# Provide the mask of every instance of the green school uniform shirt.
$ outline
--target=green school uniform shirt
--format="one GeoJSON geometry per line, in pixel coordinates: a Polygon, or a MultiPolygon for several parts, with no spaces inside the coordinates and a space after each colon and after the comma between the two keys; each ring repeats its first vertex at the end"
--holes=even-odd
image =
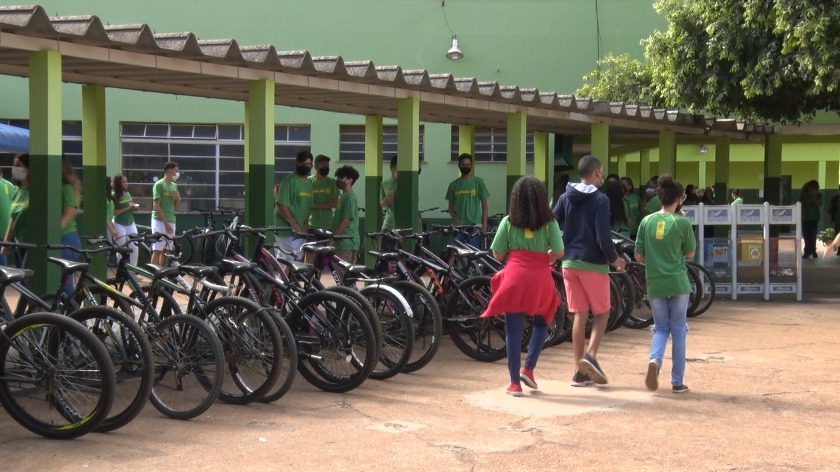
{"type": "Polygon", "coordinates": [[[648,297],[652,299],[663,298],[691,293],[691,288],[686,269],[684,254],[695,251],[695,237],[691,224],[687,218],[672,213],[656,212],[644,218],[640,225],[635,245],[635,251],[644,255],[648,297]]]}
{"type": "Polygon", "coordinates": [[[446,195],[446,200],[453,203],[456,216],[461,220],[462,224],[473,225],[482,224],[482,207],[481,202],[489,197],[489,193],[483,180],[479,177],[473,177],[468,179],[459,178],[450,183],[446,195]]]}
{"type": "Polygon", "coordinates": [[[11,217],[11,203],[15,188],[12,183],[0,177],[0,231],[2,231],[4,236],[8,228],[11,217]]]}
{"type": "MultiPolygon", "coordinates": [[[[382,230],[395,229],[394,212],[394,202],[393,202],[385,208],[385,215],[383,221],[382,230]]],[[[396,189],[396,179],[388,179],[382,181],[380,193],[381,199],[386,197],[386,196],[394,194],[396,189]]]]}
{"type": "MultiPolygon", "coordinates": [[[[62,210],[67,207],[73,207],[77,209],[79,208],[79,200],[75,191],[71,184],[62,184],[62,210]]],[[[61,234],[62,236],[77,231],[76,219],[72,218],[62,230],[61,234]]]]}
{"type": "Polygon", "coordinates": [[[511,250],[526,250],[535,252],[546,253],[550,249],[554,251],[564,249],[564,246],[559,226],[556,220],[552,220],[545,226],[537,230],[528,229],[515,226],[509,222],[509,217],[505,216],[500,222],[495,236],[491,245],[491,249],[496,252],[502,254],[506,254],[511,250]]]}
{"type": "Polygon", "coordinates": [[[624,197],[629,210],[630,222],[630,235],[635,237],[639,223],[639,217],[641,209],[642,201],[638,194],[634,193],[631,193],[624,197]]]}
{"type": "Polygon", "coordinates": [[[340,223],[345,219],[350,219],[349,223],[341,235],[342,236],[352,236],[352,239],[344,239],[334,241],[334,248],[342,250],[358,250],[360,243],[360,237],[358,229],[358,204],[356,194],[352,192],[343,192],[339,198],[332,225],[333,228],[337,228],[340,223]]]}
{"type": "Polygon", "coordinates": [[[320,208],[315,208],[313,204],[326,203],[336,199],[339,195],[340,191],[336,186],[336,180],[331,177],[325,177],[320,180],[316,180],[314,175],[309,178],[312,182],[312,200],[313,206],[311,209],[309,220],[309,227],[327,230],[332,230],[333,226],[333,209],[329,208],[324,209],[320,208]]]}
{"type": "Polygon", "coordinates": [[[10,214],[14,239],[19,242],[29,242],[29,237],[27,229],[28,210],[29,202],[29,187],[18,187],[12,197],[10,214]]]}
{"type": "MultiPolygon", "coordinates": [[[[176,222],[175,213],[175,196],[177,193],[177,185],[173,182],[167,183],[165,179],[161,178],[153,185],[153,200],[159,200],[161,209],[165,218],[168,223],[173,224],[176,222]]],[[[152,219],[156,219],[162,221],[154,207],[151,214],[152,219]]]]}
{"type": "Polygon", "coordinates": [[[650,199],[644,209],[649,213],[654,213],[660,211],[662,207],[661,202],[658,195],[653,195],[650,199]]]}
{"type": "MultiPolygon", "coordinates": [[[[130,225],[134,223],[134,218],[133,211],[126,211],[114,217],[114,222],[121,225],[126,226],[130,225]]],[[[132,197],[129,192],[124,192],[122,196],[114,204],[114,209],[117,210],[127,208],[134,203],[132,197]]]]}
{"type": "Polygon", "coordinates": [[[288,208],[295,222],[302,228],[307,225],[307,218],[311,209],[312,203],[312,181],[307,178],[301,178],[292,172],[282,179],[280,183],[276,200],[274,213],[276,226],[285,226],[289,224],[278,211],[277,204],[282,204],[288,208]]]}
{"type": "Polygon", "coordinates": [[[737,198],[733,200],[733,202],[734,205],[742,205],[743,203],[743,199],[740,197],[737,198]]]}
{"type": "Polygon", "coordinates": [[[106,198],[106,221],[111,222],[114,218],[114,213],[115,205],[112,199],[106,198]]]}

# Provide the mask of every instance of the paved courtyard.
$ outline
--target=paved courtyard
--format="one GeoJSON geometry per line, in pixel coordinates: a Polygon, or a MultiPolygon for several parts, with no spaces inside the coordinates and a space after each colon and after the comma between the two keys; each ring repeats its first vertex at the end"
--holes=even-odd
{"type": "Polygon", "coordinates": [[[840,455],[836,431],[840,424],[840,383],[836,371],[840,361],[838,301],[829,294],[814,294],[808,302],[743,300],[717,300],[710,312],[690,321],[686,382],[692,389],[689,394],[675,395],[667,388],[670,359],[668,355],[659,382],[665,386],[653,394],[643,387],[649,332],[622,328],[608,335],[599,358],[611,381],[606,388],[574,388],[568,385],[572,370],[570,343],[544,351],[536,373],[541,389],[516,399],[505,395],[506,369],[504,362],[480,363],[466,358],[446,338],[438,357],[423,371],[382,382],[370,380],[353,392],[341,395],[320,392],[299,378],[291,392],[275,404],[227,405],[218,402],[201,418],[185,422],[166,419],[149,405],[133,423],[115,433],[90,435],[70,442],[49,441],[34,436],[0,413],[0,461],[6,470],[300,470],[836,470],[840,455]]]}

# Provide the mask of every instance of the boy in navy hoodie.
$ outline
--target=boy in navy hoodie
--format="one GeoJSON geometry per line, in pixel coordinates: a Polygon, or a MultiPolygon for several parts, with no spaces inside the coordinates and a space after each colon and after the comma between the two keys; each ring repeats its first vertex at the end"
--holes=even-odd
{"type": "Polygon", "coordinates": [[[577,169],[582,182],[568,185],[565,193],[559,197],[553,211],[563,232],[565,251],[562,268],[569,311],[575,314],[572,334],[575,363],[575,371],[571,386],[582,387],[594,383],[607,384],[607,378],[596,359],[600,342],[606,330],[610,308],[609,263],[621,270],[625,269],[625,261],[619,257],[611,237],[610,220],[610,208],[608,198],[598,190],[604,181],[602,165],[596,157],[588,155],[580,159],[577,169]],[[585,331],[590,310],[594,318],[588,349],[584,353],[585,331]]]}

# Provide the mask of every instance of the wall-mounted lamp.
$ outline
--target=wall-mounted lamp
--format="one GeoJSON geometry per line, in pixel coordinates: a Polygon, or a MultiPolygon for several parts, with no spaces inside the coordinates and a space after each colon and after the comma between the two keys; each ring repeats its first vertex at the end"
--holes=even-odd
{"type": "Polygon", "coordinates": [[[699,148],[699,153],[704,155],[708,153],[709,149],[705,144],[701,144],[699,148]]]}
{"type": "Polygon", "coordinates": [[[451,48],[447,51],[446,56],[448,59],[457,61],[461,59],[465,56],[459,47],[458,44],[457,36],[453,35],[452,38],[452,44],[451,48]]]}

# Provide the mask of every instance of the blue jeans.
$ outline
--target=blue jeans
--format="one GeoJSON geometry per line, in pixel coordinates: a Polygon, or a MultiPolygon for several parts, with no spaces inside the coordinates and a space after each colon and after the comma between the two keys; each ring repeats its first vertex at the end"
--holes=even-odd
{"type": "MultiPolygon", "coordinates": [[[[74,231],[61,237],[61,244],[67,245],[81,250],[81,242],[77,232],[74,231]]],[[[67,249],[62,249],[60,256],[63,259],[73,261],[77,261],[77,253],[67,249]]],[[[62,287],[62,291],[68,295],[71,295],[74,289],[74,281],[73,277],[69,277],[67,283],[62,287]]]]}
{"type": "Polygon", "coordinates": [[[464,242],[478,249],[482,249],[480,245],[481,243],[481,235],[477,234],[469,236],[459,233],[455,237],[456,240],[464,242]]]}
{"type": "Polygon", "coordinates": [[[650,299],[650,303],[654,319],[653,332],[649,359],[656,361],[661,368],[662,361],[669,334],[672,339],[672,360],[671,383],[675,386],[683,385],[683,378],[685,370],[686,342],[686,334],[688,330],[686,317],[690,294],[684,294],[670,297],[650,299]]]}
{"type": "MultiPolygon", "coordinates": [[[[524,312],[505,315],[506,347],[511,384],[520,384],[521,348],[525,316],[524,312]]],[[[535,368],[546,338],[548,329],[546,321],[543,316],[531,316],[532,324],[531,336],[526,358],[525,365],[525,369],[532,370],[535,368]]]]}

